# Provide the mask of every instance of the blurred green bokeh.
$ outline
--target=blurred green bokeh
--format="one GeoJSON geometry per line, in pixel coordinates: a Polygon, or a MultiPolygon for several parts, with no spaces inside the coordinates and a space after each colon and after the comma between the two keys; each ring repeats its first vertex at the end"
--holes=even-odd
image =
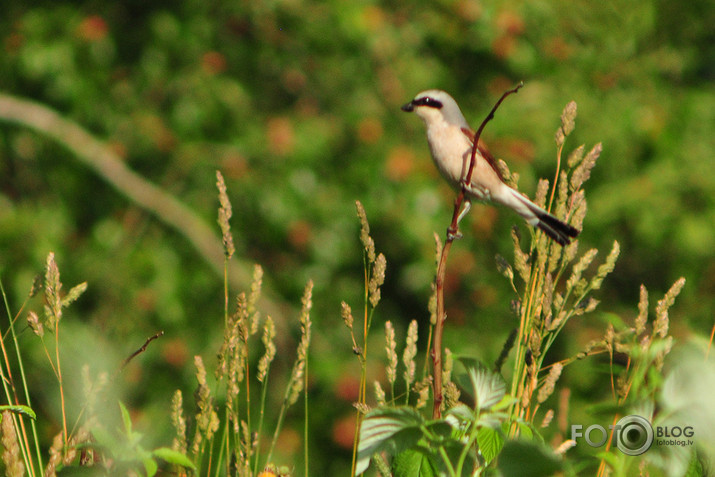
{"type": "MultiPolygon", "coordinates": [[[[683,341],[691,334],[709,335],[715,310],[715,175],[712,171],[715,146],[715,10],[707,0],[679,2],[637,0],[508,2],[484,1],[383,2],[331,0],[141,2],[61,1],[12,2],[3,7],[0,92],[44,103],[106,142],[133,170],[182,200],[212,225],[216,216],[215,169],[223,171],[234,208],[233,229],[239,257],[262,265],[282,317],[284,364],[293,358],[297,305],[307,279],[314,279],[313,415],[313,467],[317,473],[346,472],[358,370],[340,316],[341,299],[359,308],[362,294],[362,262],[354,200],[364,203],[378,250],[387,256],[388,274],[375,324],[375,359],[382,353],[382,323],[389,318],[404,329],[411,318],[425,324],[434,264],[433,231],[442,235],[449,221],[453,195],[432,166],[421,123],[398,108],[424,88],[449,90],[475,128],[502,92],[523,79],[526,87],[505,102],[483,135],[493,153],[521,174],[520,189],[532,196],[539,177],[552,178],[555,168],[554,136],[562,108],[571,100],[578,102],[577,126],[565,149],[602,142],[605,149],[586,188],[590,206],[581,237],[582,250],[596,246],[604,257],[614,240],[621,242],[621,259],[602,289],[600,310],[634,316],[641,282],[657,300],[680,275],[688,281],[671,314],[674,334],[683,341]]],[[[65,319],[86,324],[76,336],[79,367],[84,348],[126,357],[159,329],[167,333],[126,371],[123,395],[152,439],[165,444],[171,431],[166,413],[173,389],[193,390],[192,355],[214,356],[223,324],[223,280],[199,257],[184,237],[132,203],[82,165],[61,145],[19,126],[0,121],[0,272],[15,310],[21,306],[49,251],[54,251],[66,286],[87,280],[90,288],[65,319]]],[[[508,307],[513,294],[494,266],[494,254],[512,257],[509,229],[516,223],[528,235],[518,216],[500,209],[475,207],[466,222],[465,239],[455,244],[449,269],[447,347],[493,361],[515,321],[508,307]]],[[[567,330],[563,354],[573,354],[604,327],[598,311],[567,330]]],[[[581,376],[585,364],[566,375],[585,403],[609,391],[581,376]]],[[[284,456],[293,457],[290,437],[285,438],[284,456]]]]}

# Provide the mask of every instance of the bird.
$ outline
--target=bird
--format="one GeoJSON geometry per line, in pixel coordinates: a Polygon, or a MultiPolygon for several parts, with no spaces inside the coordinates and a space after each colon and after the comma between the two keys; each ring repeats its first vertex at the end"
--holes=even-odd
{"type": "Polygon", "coordinates": [[[523,218],[528,224],[541,230],[549,237],[562,246],[568,245],[580,233],[578,229],[560,220],[505,183],[494,158],[480,139],[475,158],[475,163],[470,183],[464,184],[469,169],[475,134],[468,124],[457,103],[449,94],[442,90],[432,89],[418,93],[412,100],[401,107],[402,111],[413,112],[422,119],[426,127],[427,138],[433,161],[444,178],[454,187],[458,189],[464,185],[466,194],[463,208],[459,215],[457,223],[468,213],[472,200],[497,204],[510,208],[523,218]]]}

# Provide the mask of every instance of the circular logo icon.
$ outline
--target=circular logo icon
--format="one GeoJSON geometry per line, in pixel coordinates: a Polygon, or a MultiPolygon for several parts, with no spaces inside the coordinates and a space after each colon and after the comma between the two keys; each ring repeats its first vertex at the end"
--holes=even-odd
{"type": "Polygon", "coordinates": [[[617,448],[623,453],[627,455],[634,456],[640,455],[647,451],[652,445],[654,438],[654,433],[651,425],[649,421],[641,416],[633,415],[623,417],[619,420],[616,426],[617,431],[615,435],[617,448]]]}

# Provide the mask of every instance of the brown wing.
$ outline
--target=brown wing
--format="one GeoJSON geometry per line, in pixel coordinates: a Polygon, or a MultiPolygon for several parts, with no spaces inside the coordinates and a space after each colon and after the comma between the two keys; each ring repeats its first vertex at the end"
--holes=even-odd
{"type": "MultiPolygon", "coordinates": [[[[495,159],[488,149],[485,143],[480,138],[479,143],[477,147],[478,151],[484,158],[502,181],[504,180],[502,175],[499,169],[495,159]]],[[[467,136],[472,144],[473,146],[475,133],[469,129],[465,128],[461,128],[462,132],[467,136]]]]}

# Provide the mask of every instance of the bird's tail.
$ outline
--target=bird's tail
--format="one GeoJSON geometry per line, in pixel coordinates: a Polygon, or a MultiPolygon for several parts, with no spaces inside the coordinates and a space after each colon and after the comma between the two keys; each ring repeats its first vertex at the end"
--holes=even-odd
{"type": "Polygon", "coordinates": [[[529,225],[536,227],[543,231],[546,235],[558,243],[563,246],[567,245],[581,232],[574,227],[563,222],[532,202],[515,190],[508,187],[504,187],[509,191],[509,197],[504,199],[504,205],[508,206],[514,210],[526,220],[529,225]]]}

